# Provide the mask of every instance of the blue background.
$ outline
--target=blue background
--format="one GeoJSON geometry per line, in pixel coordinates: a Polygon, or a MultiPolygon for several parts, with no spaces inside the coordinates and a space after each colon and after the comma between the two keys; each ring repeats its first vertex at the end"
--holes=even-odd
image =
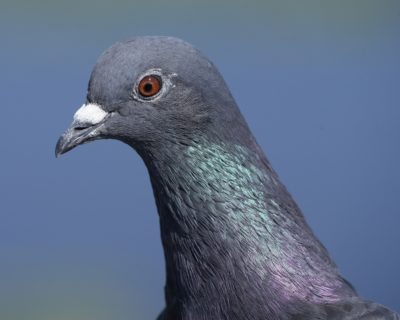
{"type": "Polygon", "coordinates": [[[99,54],[114,42],[137,35],[151,34],[174,35],[193,43],[210,57],[220,69],[255,135],[282,179],[299,204],[313,229],[329,250],[343,273],[364,297],[375,300],[400,311],[400,235],[399,230],[400,164],[400,4],[399,0],[271,1],[204,1],[193,3],[186,1],[98,1],[89,3],[73,0],[60,2],[20,0],[0,3],[0,97],[1,101],[0,156],[0,318],[10,320],[101,319],[154,319],[163,306],[164,261],[160,242],[158,220],[147,172],[140,158],[128,147],[117,141],[103,141],[85,145],[56,160],[53,155],[56,140],[69,124],[75,111],[84,101],[90,72],[99,54]]]}

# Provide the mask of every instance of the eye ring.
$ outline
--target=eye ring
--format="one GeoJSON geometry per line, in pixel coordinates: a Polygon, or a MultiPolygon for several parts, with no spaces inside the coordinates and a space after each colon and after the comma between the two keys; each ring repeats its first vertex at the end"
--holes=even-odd
{"type": "Polygon", "coordinates": [[[158,93],[159,93],[162,87],[162,83],[161,79],[158,75],[150,74],[152,75],[147,75],[143,77],[140,81],[138,85],[138,92],[141,96],[145,98],[149,98],[154,96],[158,93]]]}

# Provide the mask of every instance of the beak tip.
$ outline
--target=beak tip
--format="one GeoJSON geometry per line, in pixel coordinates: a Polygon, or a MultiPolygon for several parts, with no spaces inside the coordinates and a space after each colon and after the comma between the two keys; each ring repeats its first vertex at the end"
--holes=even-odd
{"type": "Polygon", "coordinates": [[[65,148],[66,144],[65,134],[58,139],[55,149],[55,157],[58,158],[64,153],[68,150],[65,148]]]}

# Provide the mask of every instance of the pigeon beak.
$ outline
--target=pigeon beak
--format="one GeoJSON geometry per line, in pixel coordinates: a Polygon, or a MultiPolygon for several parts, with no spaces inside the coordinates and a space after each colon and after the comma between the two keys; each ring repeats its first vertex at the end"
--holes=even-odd
{"type": "Polygon", "coordinates": [[[88,103],[83,105],[75,114],[71,125],[59,139],[56,146],[55,151],[56,158],[57,157],[69,151],[81,144],[101,138],[100,135],[100,129],[104,124],[110,114],[105,111],[97,104],[88,103]]]}

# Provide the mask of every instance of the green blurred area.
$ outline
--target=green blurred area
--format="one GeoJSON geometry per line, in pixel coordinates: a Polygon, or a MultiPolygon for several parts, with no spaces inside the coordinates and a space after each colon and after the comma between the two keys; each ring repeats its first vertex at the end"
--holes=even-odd
{"type": "Polygon", "coordinates": [[[330,31],[345,34],[356,32],[369,36],[392,21],[395,23],[400,14],[400,3],[395,0],[344,0],[328,1],[306,0],[302,1],[290,0],[260,1],[142,1],[90,1],[83,2],[74,0],[72,1],[14,1],[2,2],[1,11],[2,23],[10,24],[14,27],[34,29],[39,27],[58,28],[51,31],[60,34],[80,31],[101,39],[105,35],[118,31],[129,36],[133,33],[138,34],[156,33],[160,34],[165,33],[181,34],[187,32],[200,34],[206,37],[235,37],[239,36],[262,38],[262,30],[279,28],[279,31],[283,31],[295,33],[297,28],[308,28],[310,32],[330,31]]]}

